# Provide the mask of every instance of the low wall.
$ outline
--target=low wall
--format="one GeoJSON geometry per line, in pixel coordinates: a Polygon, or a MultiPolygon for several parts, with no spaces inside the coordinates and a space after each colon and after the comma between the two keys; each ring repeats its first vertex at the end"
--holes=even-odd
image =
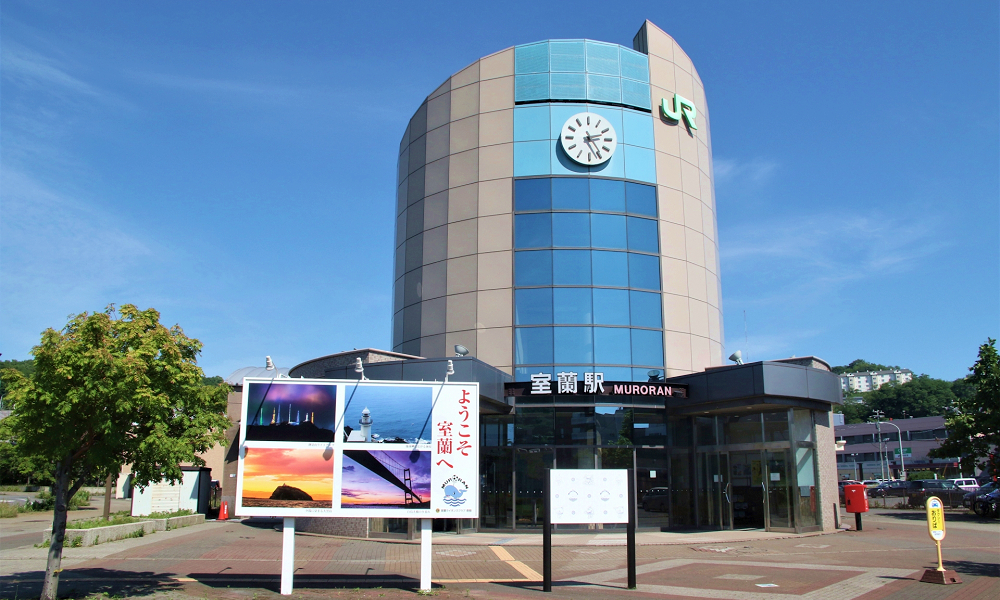
{"type": "Polygon", "coordinates": [[[365,518],[349,517],[298,517],[295,521],[295,530],[303,532],[350,537],[365,538],[369,536],[368,526],[369,520],[365,518]]]}
{"type": "MultiPolygon", "coordinates": [[[[86,529],[66,529],[64,541],[64,547],[90,546],[131,537],[138,537],[135,532],[142,531],[142,535],[150,534],[156,531],[154,521],[143,521],[139,522],[86,529]],[[79,544],[75,542],[76,538],[80,538],[79,544]]],[[[51,529],[43,530],[42,544],[51,540],[51,529]]]]}
{"type": "Polygon", "coordinates": [[[182,527],[201,524],[205,522],[205,514],[194,514],[192,515],[178,516],[165,519],[153,519],[154,527],[154,531],[163,531],[176,529],[182,527]]]}

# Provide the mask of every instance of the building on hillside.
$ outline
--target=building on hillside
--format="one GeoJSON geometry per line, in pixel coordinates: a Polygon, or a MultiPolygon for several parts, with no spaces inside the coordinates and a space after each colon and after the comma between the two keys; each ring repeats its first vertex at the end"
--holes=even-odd
{"type": "Polygon", "coordinates": [[[835,427],[836,440],[845,442],[844,449],[837,451],[837,470],[841,479],[878,479],[884,477],[895,479],[901,477],[904,464],[907,472],[932,470],[941,478],[962,477],[957,458],[934,459],[928,456],[930,451],[939,447],[948,436],[943,415],[883,421],[880,426],[873,423],[839,425],[835,427]]]}
{"type": "Polygon", "coordinates": [[[841,385],[841,389],[845,392],[855,392],[862,393],[878,389],[882,385],[891,381],[901,384],[909,382],[913,379],[913,374],[911,370],[907,369],[899,369],[895,370],[888,370],[847,373],[840,375],[841,385]]]}

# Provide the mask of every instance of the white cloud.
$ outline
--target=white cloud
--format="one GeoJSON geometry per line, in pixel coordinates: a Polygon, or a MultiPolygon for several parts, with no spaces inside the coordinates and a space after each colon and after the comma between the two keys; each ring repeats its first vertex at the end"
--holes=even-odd
{"type": "Polygon", "coordinates": [[[743,160],[722,158],[714,158],[713,163],[714,175],[718,183],[748,183],[759,184],[767,181],[778,170],[779,165],[776,161],[758,158],[747,161],[743,160]]]}
{"type": "Polygon", "coordinates": [[[0,65],[4,77],[16,82],[23,86],[46,88],[50,91],[61,89],[74,93],[94,97],[103,95],[98,89],[68,73],[57,61],[41,55],[19,44],[7,41],[3,45],[3,51],[0,57],[0,65]]]}

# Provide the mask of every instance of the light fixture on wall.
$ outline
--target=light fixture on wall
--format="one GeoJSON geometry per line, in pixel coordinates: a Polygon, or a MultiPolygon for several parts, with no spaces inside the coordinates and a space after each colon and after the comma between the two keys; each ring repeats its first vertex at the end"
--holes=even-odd
{"type": "Polygon", "coordinates": [[[743,365],[742,354],[740,350],[736,350],[728,359],[732,361],[739,365],[743,365]]]}
{"type": "Polygon", "coordinates": [[[452,360],[447,360],[447,368],[446,375],[444,380],[446,383],[449,381],[448,376],[455,374],[454,364],[452,360]]]}
{"type": "Polygon", "coordinates": [[[266,367],[265,367],[267,371],[274,371],[275,373],[273,378],[275,379],[286,378],[290,378],[286,375],[282,375],[278,369],[275,366],[272,360],[271,356],[266,356],[266,367]]]}
{"type": "Polygon", "coordinates": [[[466,356],[470,354],[470,350],[464,346],[457,343],[454,347],[455,352],[455,356],[462,357],[466,356]]]}
{"type": "Polygon", "coordinates": [[[362,381],[367,381],[368,379],[364,374],[364,369],[362,359],[358,356],[355,361],[355,366],[354,368],[355,372],[360,374],[362,381]]]}

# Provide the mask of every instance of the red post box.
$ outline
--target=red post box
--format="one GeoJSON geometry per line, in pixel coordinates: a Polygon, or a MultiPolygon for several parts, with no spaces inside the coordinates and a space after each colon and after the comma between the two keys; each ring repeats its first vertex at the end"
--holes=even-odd
{"type": "Polygon", "coordinates": [[[862,531],[862,513],[868,512],[869,508],[866,492],[866,488],[863,484],[844,485],[846,512],[855,514],[856,527],[856,531],[862,531]]]}
{"type": "Polygon", "coordinates": [[[844,485],[846,510],[849,513],[861,513],[869,511],[869,507],[866,492],[866,486],[859,484],[853,485],[844,485]]]}

